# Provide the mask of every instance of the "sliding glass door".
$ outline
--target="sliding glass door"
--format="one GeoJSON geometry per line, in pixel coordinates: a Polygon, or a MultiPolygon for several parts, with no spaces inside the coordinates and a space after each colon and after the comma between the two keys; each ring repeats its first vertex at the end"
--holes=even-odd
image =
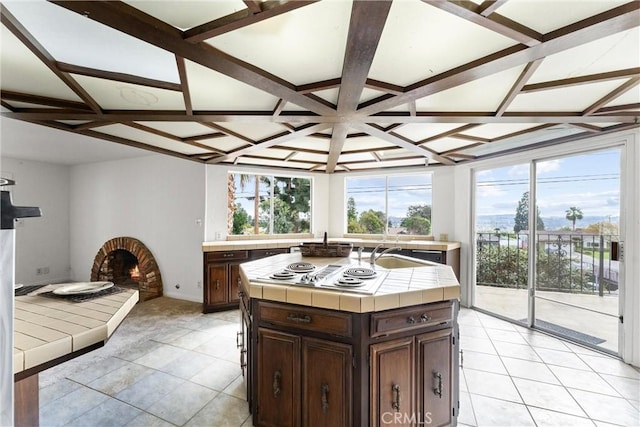
{"type": "Polygon", "coordinates": [[[475,239],[476,281],[473,306],[497,315],[562,336],[577,342],[618,353],[619,319],[619,296],[623,286],[619,276],[620,266],[614,251],[620,235],[620,215],[621,147],[543,160],[475,172],[475,239]],[[529,209],[529,205],[535,203],[536,209],[529,209]]]}
{"type": "Polygon", "coordinates": [[[475,197],[476,284],[474,306],[518,322],[526,322],[528,310],[528,263],[527,259],[528,237],[528,219],[529,167],[527,163],[507,167],[484,170],[476,174],[475,197]]]}
{"type": "Polygon", "coordinates": [[[602,151],[536,162],[536,199],[542,215],[546,219],[545,228],[538,232],[535,257],[536,269],[535,294],[535,326],[574,340],[618,352],[619,296],[621,284],[619,278],[619,262],[611,258],[612,243],[619,241],[620,207],[620,149],[602,151]]]}

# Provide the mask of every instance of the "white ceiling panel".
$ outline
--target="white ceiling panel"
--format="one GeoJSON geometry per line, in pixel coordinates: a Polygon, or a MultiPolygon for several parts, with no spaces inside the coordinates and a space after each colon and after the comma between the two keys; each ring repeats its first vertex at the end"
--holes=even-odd
{"type": "Polygon", "coordinates": [[[232,137],[227,136],[213,139],[207,139],[199,140],[198,142],[203,145],[209,146],[216,149],[220,151],[227,152],[246,146],[247,144],[246,142],[232,137]]]}
{"type": "Polygon", "coordinates": [[[371,68],[370,78],[404,86],[417,82],[489,54],[497,50],[503,49],[514,44],[512,40],[441,10],[419,0],[394,1],[371,68]]]}
{"type": "Polygon", "coordinates": [[[185,60],[192,103],[194,109],[201,110],[270,110],[274,108],[277,102],[277,98],[265,92],[190,61],[185,60]]]}
{"type": "Polygon", "coordinates": [[[57,61],[97,69],[130,74],[164,81],[175,82],[179,81],[174,55],[164,50],[103,25],[96,25],[92,20],[43,0],[31,0],[27,1],[3,1],[3,6],[6,6],[57,61]]]}
{"type": "Polygon", "coordinates": [[[74,75],[74,77],[87,91],[103,109],[132,110],[139,110],[143,109],[156,110],[177,110],[184,109],[184,102],[182,93],[180,92],[133,84],[79,75],[74,75]]]}
{"type": "Polygon", "coordinates": [[[220,126],[247,137],[253,140],[258,140],[282,133],[288,130],[282,124],[269,122],[257,123],[243,122],[237,121],[239,122],[234,122],[216,123],[220,126]]]}
{"type": "Polygon", "coordinates": [[[298,85],[339,77],[341,75],[351,8],[351,2],[346,0],[318,2],[232,32],[221,35],[206,41],[211,45],[235,57],[253,64],[271,73],[282,77],[288,82],[298,85]],[[291,55],[295,58],[295,66],[288,60],[291,55]]]}
{"type": "Polygon", "coordinates": [[[206,150],[160,136],[131,127],[119,124],[115,124],[113,125],[103,126],[95,130],[98,132],[140,142],[184,154],[197,154],[206,152],[206,150]]]}
{"type": "Polygon", "coordinates": [[[460,105],[464,105],[465,111],[493,111],[497,109],[521,73],[524,67],[520,66],[473,81],[435,94],[416,101],[417,111],[454,111],[460,109],[460,105]],[[489,86],[492,90],[488,91],[489,86]]]}
{"type": "Polygon", "coordinates": [[[492,123],[481,125],[459,133],[465,135],[488,139],[493,139],[525,130],[540,126],[540,123],[492,123]]]}
{"type": "Polygon", "coordinates": [[[566,0],[553,2],[545,1],[507,1],[496,10],[497,13],[520,23],[540,33],[544,34],[563,27],[575,22],[603,12],[626,3],[628,0],[566,0]]]}
{"type": "Polygon", "coordinates": [[[531,92],[519,94],[507,109],[508,112],[523,111],[571,111],[575,110],[576,106],[581,110],[585,109],[622,84],[624,80],[614,80],[583,85],[573,86],[550,90],[535,92],[531,92]],[[586,86],[590,87],[586,91],[586,86]]]}
{"type": "Polygon", "coordinates": [[[407,124],[393,131],[414,141],[418,141],[448,132],[454,129],[461,127],[461,124],[457,123],[410,123],[412,124],[407,124]]]}
{"type": "Polygon", "coordinates": [[[476,143],[477,142],[468,140],[448,137],[442,139],[425,144],[427,147],[439,153],[448,152],[446,151],[456,150],[462,147],[468,146],[476,143]]]}
{"type": "Polygon", "coordinates": [[[80,101],[79,97],[65,84],[3,25],[1,26],[0,73],[2,84],[2,90],[18,92],[75,101],[80,101]]]}
{"type": "Polygon", "coordinates": [[[177,28],[184,30],[218,19],[246,8],[242,0],[223,0],[207,1],[199,0],[195,1],[183,0],[177,3],[165,1],[143,0],[128,0],[124,2],[148,14],[166,22],[177,28]]]}

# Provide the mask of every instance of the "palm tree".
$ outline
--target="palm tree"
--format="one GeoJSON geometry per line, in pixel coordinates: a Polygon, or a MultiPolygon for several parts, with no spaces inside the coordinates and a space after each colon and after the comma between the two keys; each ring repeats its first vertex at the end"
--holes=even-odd
{"type": "MultiPolygon", "coordinates": [[[[227,222],[228,234],[232,234],[233,226],[233,222],[234,214],[237,208],[235,200],[235,174],[229,172],[228,177],[228,192],[227,190],[228,198],[228,207],[227,214],[228,212],[227,222]]],[[[243,174],[239,174],[240,180],[240,186],[242,191],[253,175],[243,174]]],[[[256,185],[256,197],[260,196],[259,195],[258,191],[260,186],[256,185]]],[[[255,227],[257,228],[257,219],[259,215],[255,214],[255,219],[256,223],[255,227]]],[[[259,176],[256,176],[256,184],[258,181],[259,176]]]]}
{"type": "Polygon", "coordinates": [[[576,207],[570,207],[566,212],[566,219],[572,222],[572,228],[574,232],[575,230],[575,224],[577,220],[579,220],[583,219],[583,214],[580,208],[576,207]]]}

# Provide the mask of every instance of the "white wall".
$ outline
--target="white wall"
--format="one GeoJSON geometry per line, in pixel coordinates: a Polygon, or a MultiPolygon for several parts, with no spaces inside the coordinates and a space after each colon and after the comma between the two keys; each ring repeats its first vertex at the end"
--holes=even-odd
{"type": "Polygon", "coordinates": [[[329,193],[329,180],[332,175],[321,173],[314,173],[291,171],[284,171],[276,169],[236,166],[214,165],[208,165],[206,169],[206,214],[205,241],[225,240],[227,236],[227,177],[229,172],[237,172],[268,175],[286,176],[309,177],[313,178],[312,193],[312,204],[313,208],[312,221],[312,233],[317,236],[329,229],[329,220],[330,202],[335,196],[329,193]]]}
{"type": "Polygon", "coordinates": [[[114,237],[125,236],[137,238],[145,244],[154,256],[160,269],[166,296],[195,301],[202,301],[202,252],[201,247],[204,237],[205,187],[205,165],[160,155],[71,167],[70,208],[71,234],[70,238],[72,278],[79,281],[88,281],[94,257],[104,243],[114,237]]]}
{"type": "Polygon", "coordinates": [[[15,282],[30,285],[69,281],[70,277],[69,251],[70,247],[69,200],[69,167],[60,165],[1,157],[1,176],[15,180],[17,185],[3,188],[11,190],[13,204],[19,206],[36,206],[41,208],[43,216],[38,218],[26,218],[16,224],[15,282]],[[48,273],[36,275],[36,268],[49,268],[48,273]]]}

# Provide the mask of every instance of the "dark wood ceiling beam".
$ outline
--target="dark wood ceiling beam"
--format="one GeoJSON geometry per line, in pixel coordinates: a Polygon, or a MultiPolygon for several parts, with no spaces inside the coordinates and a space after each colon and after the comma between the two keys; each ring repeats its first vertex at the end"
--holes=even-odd
{"type": "MultiPolygon", "coordinates": [[[[123,2],[111,2],[52,0],[55,4],[80,14],[126,34],[156,46],[232,78],[266,92],[278,98],[284,99],[318,114],[335,115],[335,110],[324,104],[302,94],[296,92],[294,85],[250,64],[233,57],[205,43],[190,43],[184,40],[180,30],[123,2]]],[[[294,1],[294,8],[300,2],[294,1]]]]}
{"type": "MultiPolygon", "coordinates": [[[[101,115],[73,110],[51,109],[35,109],[13,108],[13,111],[1,113],[2,116],[22,120],[78,120],[112,122],[137,121],[194,122],[208,125],[212,122],[234,122],[279,123],[283,126],[292,126],[292,122],[298,125],[313,123],[341,123],[340,117],[335,116],[325,116],[286,114],[273,117],[271,111],[257,112],[194,112],[193,116],[188,116],[182,111],[149,111],[107,110],[101,115]]],[[[415,117],[405,114],[386,113],[368,117],[367,122],[376,124],[382,127],[390,125],[421,123],[472,123],[476,124],[501,123],[565,123],[569,122],[590,123],[612,122],[635,123],[639,113],[632,108],[634,104],[629,104],[623,108],[617,107],[606,107],[591,115],[585,116],[580,112],[542,112],[538,111],[528,112],[508,112],[497,118],[494,112],[418,112],[415,117]],[[611,108],[611,112],[603,111],[607,108],[611,108]]]]}
{"type": "Polygon", "coordinates": [[[12,101],[58,108],[69,109],[74,109],[86,111],[92,111],[85,103],[54,98],[36,95],[15,92],[3,90],[4,91],[0,91],[0,98],[5,101],[12,101]]]}
{"type": "Polygon", "coordinates": [[[337,111],[339,115],[348,115],[356,110],[364,88],[388,15],[392,3],[388,1],[355,1],[352,5],[350,23],[347,38],[341,78],[341,83],[338,96],[337,111]]]}
{"type": "Polygon", "coordinates": [[[180,140],[184,142],[192,141],[196,141],[210,139],[214,139],[226,136],[224,133],[220,132],[216,132],[214,133],[196,135],[185,137],[181,137],[180,140]]]}
{"type": "Polygon", "coordinates": [[[382,140],[392,143],[411,152],[416,153],[426,158],[432,158],[442,163],[449,164],[455,164],[452,160],[443,157],[429,148],[418,145],[414,142],[403,136],[392,132],[386,132],[378,127],[370,124],[356,122],[352,122],[351,126],[382,140]]]}
{"type": "Polygon", "coordinates": [[[591,114],[613,114],[621,112],[629,112],[635,110],[640,110],[640,103],[634,103],[630,104],[625,104],[606,107],[603,107],[591,114]]]}
{"type": "Polygon", "coordinates": [[[494,13],[489,17],[482,14],[477,4],[471,1],[459,0],[422,0],[426,3],[430,5],[446,11],[504,36],[512,39],[527,46],[534,46],[538,44],[542,41],[542,34],[520,24],[505,17],[494,13]]]}
{"type": "Polygon", "coordinates": [[[483,144],[490,143],[492,139],[486,138],[484,138],[471,135],[459,134],[453,134],[448,137],[462,140],[473,141],[483,144]]]}
{"type": "Polygon", "coordinates": [[[421,145],[430,142],[448,137],[454,135],[456,135],[479,126],[479,124],[467,124],[435,135],[425,138],[417,142],[418,145],[421,145]]]}
{"type": "Polygon", "coordinates": [[[638,85],[640,82],[640,77],[636,77],[630,79],[603,97],[598,100],[590,106],[586,108],[583,112],[584,115],[589,115],[596,111],[600,108],[607,104],[638,85]]]}
{"type": "Polygon", "coordinates": [[[485,0],[477,7],[477,12],[483,16],[488,16],[495,12],[498,8],[505,4],[509,0],[485,0]]]}
{"type": "Polygon", "coordinates": [[[524,93],[547,90],[560,88],[605,81],[615,80],[625,78],[631,78],[640,74],[640,68],[633,68],[629,69],[619,70],[595,74],[577,77],[557,80],[525,85],[520,92],[524,93]]]}
{"type": "Polygon", "coordinates": [[[180,90],[182,91],[184,104],[185,104],[185,111],[187,115],[192,115],[193,113],[190,91],[184,58],[176,55],[176,63],[180,80],[180,90]]]}
{"type": "Polygon", "coordinates": [[[181,91],[181,84],[170,82],[152,79],[124,73],[113,72],[60,62],[56,62],[56,66],[63,72],[108,80],[156,88],[174,91],[181,91]]]}
{"type": "Polygon", "coordinates": [[[275,117],[279,116],[282,112],[284,108],[286,105],[286,100],[280,99],[279,99],[273,111],[272,115],[275,117]]]}
{"type": "Polygon", "coordinates": [[[502,116],[509,106],[515,99],[517,95],[521,93],[522,88],[535,72],[543,61],[543,59],[538,59],[538,60],[528,63],[514,83],[496,111],[496,116],[502,116]]]}
{"type": "Polygon", "coordinates": [[[345,123],[338,123],[333,126],[332,138],[330,142],[330,148],[328,158],[326,164],[326,173],[333,173],[337,164],[343,148],[349,128],[349,126],[345,123]]]}
{"type": "Polygon", "coordinates": [[[12,33],[46,66],[71,90],[83,101],[87,104],[89,108],[97,113],[101,113],[101,109],[99,105],[69,73],[59,70],[55,60],[52,56],[1,3],[0,5],[0,19],[7,29],[12,33]]]}
{"type": "Polygon", "coordinates": [[[372,79],[368,78],[365,83],[365,87],[371,89],[376,90],[390,94],[394,95],[398,95],[404,93],[404,87],[372,79]]]}
{"type": "Polygon", "coordinates": [[[261,10],[253,8],[244,9],[234,13],[189,29],[184,34],[184,39],[191,43],[197,43],[226,33],[288,12],[313,3],[318,0],[309,1],[303,0],[292,0],[288,1],[272,0],[255,5],[261,10]]]}
{"type": "MultiPolygon", "coordinates": [[[[352,7],[349,28],[346,43],[341,79],[341,83],[338,95],[337,111],[340,116],[347,116],[355,112],[359,103],[387,18],[391,5],[390,1],[381,1],[367,2],[357,1],[352,3],[352,7]]],[[[347,123],[336,123],[333,128],[329,154],[326,165],[326,173],[334,173],[348,133],[349,127],[347,123]]]]}
{"type": "Polygon", "coordinates": [[[243,2],[247,7],[247,8],[250,12],[254,14],[262,12],[261,4],[261,0],[243,0],[243,2]]]}
{"type": "Polygon", "coordinates": [[[234,159],[245,154],[272,147],[288,141],[294,140],[324,129],[329,128],[331,124],[323,123],[301,126],[293,133],[288,133],[286,132],[275,137],[271,137],[260,141],[255,145],[239,149],[226,154],[226,155],[209,161],[209,163],[217,163],[234,159]]]}
{"type": "Polygon", "coordinates": [[[331,79],[302,85],[296,87],[296,91],[301,94],[306,94],[315,92],[325,90],[336,88],[340,86],[341,82],[340,77],[335,79],[331,79]]]}
{"type": "Polygon", "coordinates": [[[580,123],[569,123],[566,125],[573,127],[583,130],[587,130],[588,132],[597,133],[601,132],[602,131],[602,127],[600,127],[592,125],[580,123]]]}
{"type": "Polygon", "coordinates": [[[170,156],[202,163],[201,159],[193,158],[188,155],[137,141],[100,132],[88,129],[75,129],[71,126],[59,122],[39,121],[31,121],[34,123],[44,126],[66,131],[73,133],[120,144],[135,148],[170,156]]]}
{"type": "Polygon", "coordinates": [[[203,123],[207,126],[211,128],[219,131],[228,136],[234,137],[244,141],[251,145],[255,145],[256,141],[250,138],[229,129],[216,123],[203,123]]]}
{"type": "Polygon", "coordinates": [[[408,87],[403,95],[391,96],[384,96],[366,103],[358,112],[362,116],[367,116],[399,106],[413,100],[425,97],[511,68],[615,34],[636,27],[640,24],[640,2],[633,1],[554,31],[543,36],[543,42],[531,47],[520,45],[511,47],[455,68],[417,83],[408,87]]]}
{"type": "Polygon", "coordinates": [[[531,128],[525,129],[508,134],[497,137],[491,139],[491,142],[495,142],[504,140],[524,135],[532,133],[552,127],[557,125],[555,124],[545,124],[537,126],[531,128]]]}

